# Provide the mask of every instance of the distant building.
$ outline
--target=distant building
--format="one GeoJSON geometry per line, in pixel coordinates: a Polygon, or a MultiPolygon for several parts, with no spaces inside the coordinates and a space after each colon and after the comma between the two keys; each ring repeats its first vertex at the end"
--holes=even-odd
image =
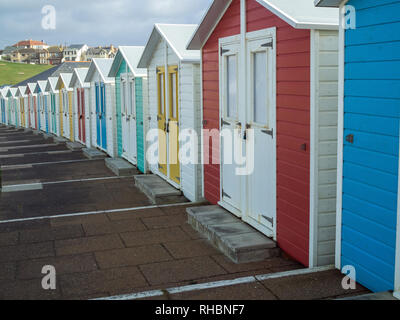
{"type": "Polygon", "coordinates": [[[5,47],[1,55],[1,57],[4,61],[5,60],[11,61],[11,57],[12,53],[22,48],[17,48],[12,46],[8,46],[6,47],[5,47]]]}
{"type": "Polygon", "coordinates": [[[30,40],[23,40],[13,45],[13,47],[17,47],[27,49],[46,49],[50,46],[48,45],[42,41],[30,40]]]}
{"type": "Polygon", "coordinates": [[[39,52],[38,50],[29,48],[25,48],[23,49],[19,49],[15,51],[11,54],[11,62],[18,63],[32,63],[36,64],[39,63],[39,57],[38,59],[39,52]]]}
{"type": "Polygon", "coordinates": [[[88,61],[92,61],[92,59],[97,58],[111,58],[111,59],[115,58],[118,49],[112,45],[108,47],[97,47],[89,48],[87,51],[86,56],[86,60],[88,61]]]}
{"type": "Polygon", "coordinates": [[[72,61],[72,62],[85,60],[85,55],[88,49],[88,46],[84,44],[78,44],[76,45],[72,45],[64,49],[64,61],[72,61]]]}
{"type": "Polygon", "coordinates": [[[39,64],[49,64],[49,53],[48,49],[41,49],[43,50],[39,50],[39,64]]]}
{"type": "Polygon", "coordinates": [[[59,46],[52,46],[47,49],[48,53],[48,58],[47,56],[48,64],[53,65],[59,65],[63,62],[64,54],[63,56],[64,51],[63,47],[59,46]]]}

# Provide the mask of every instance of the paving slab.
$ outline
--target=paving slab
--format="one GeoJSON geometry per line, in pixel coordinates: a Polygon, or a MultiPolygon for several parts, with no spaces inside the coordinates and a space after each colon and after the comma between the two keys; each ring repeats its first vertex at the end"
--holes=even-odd
{"type": "Polygon", "coordinates": [[[140,175],[134,176],[136,186],[149,197],[150,201],[154,204],[170,204],[187,202],[188,201],[183,195],[181,191],[175,188],[157,175],[150,174],[148,175],[140,175]]]}
{"type": "Polygon", "coordinates": [[[131,164],[127,161],[123,159],[119,158],[106,158],[105,161],[106,166],[115,174],[118,176],[130,176],[137,175],[138,173],[137,169],[131,164]]]}
{"type": "Polygon", "coordinates": [[[140,269],[148,281],[153,285],[193,280],[226,274],[227,272],[221,267],[208,257],[198,257],[192,258],[151,264],[140,266],[140,269]]]}
{"type": "Polygon", "coordinates": [[[119,267],[125,267],[132,266],[145,265],[150,263],[159,262],[169,261],[173,259],[165,249],[160,245],[152,245],[148,246],[131,248],[126,248],[114,250],[110,250],[98,252],[95,253],[96,260],[100,268],[101,269],[105,269],[119,267]]]}
{"type": "Polygon", "coordinates": [[[378,293],[373,293],[348,297],[339,299],[337,300],[341,300],[370,301],[399,301],[394,296],[392,292],[382,292],[378,293]]]}
{"type": "Polygon", "coordinates": [[[369,293],[366,289],[358,284],[356,290],[346,290],[342,288],[343,275],[337,270],[332,270],[302,275],[292,276],[266,280],[261,282],[262,284],[277,296],[280,300],[311,300],[334,299],[339,296],[369,293]]]}
{"type": "Polygon", "coordinates": [[[0,159],[0,166],[11,166],[31,164],[59,162],[75,160],[81,160],[85,159],[81,152],[74,152],[69,150],[67,151],[62,151],[50,152],[39,154],[27,154],[22,157],[6,158],[0,159]]]}
{"type": "Polygon", "coordinates": [[[217,248],[233,261],[236,263],[244,263],[261,261],[275,257],[280,256],[280,251],[274,241],[268,238],[235,217],[224,209],[218,206],[202,206],[187,209],[188,217],[188,222],[192,225],[194,229],[206,236],[216,248],[217,248]]]}
{"type": "Polygon", "coordinates": [[[83,150],[82,148],[83,155],[89,159],[95,160],[96,159],[104,159],[108,156],[105,153],[97,149],[93,148],[84,148],[83,150]]]}
{"type": "Polygon", "coordinates": [[[70,140],[65,139],[67,138],[56,136],[55,135],[53,139],[55,143],[65,143],[69,141],[70,140]]]}
{"type": "Polygon", "coordinates": [[[18,169],[3,171],[2,178],[3,185],[12,185],[32,183],[41,183],[76,180],[83,179],[91,179],[109,177],[115,177],[107,168],[102,160],[93,160],[91,161],[87,160],[87,161],[67,163],[60,163],[44,165],[34,165],[23,168],[19,167],[18,169]]]}

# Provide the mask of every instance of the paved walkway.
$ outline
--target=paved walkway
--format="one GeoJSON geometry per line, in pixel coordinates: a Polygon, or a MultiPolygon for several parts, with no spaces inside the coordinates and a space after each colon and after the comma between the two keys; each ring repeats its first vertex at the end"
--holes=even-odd
{"type": "Polygon", "coordinates": [[[326,299],[358,294],[368,292],[360,286],[357,291],[347,292],[341,288],[342,276],[336,271],[326,271],[315,274],[286,276],[272,279],[254,278],[254,276],[303,269],[299,264],[285,257],[276,258],[259,263],[237,265],[228,260],[205,239],[187,224],[186,205],[153,207],[149,201],[134,185],[133,177],[119,178],[106,168],[103,160],[86,160],[80,152],[68,152],[66,146],[45,141],[40,136],[13,131],[0,126],[0,162],[5,193],[0,194],[0,299],[85,299],[118,296],[139,293],[138,297],[146,297],[146,291],[162,290],[162,295],[153,295],[152,299],[326,299]],[[44,291],[41,286],[42,277],[41,270],[44,265],[53,265],[57,272],[57,289],[53,291],[44,291]],[[209,290],[210,283],[220,283],[209,290]],[[23,144],[24,148],[14,148],[23,144]],[[169,292],[168,288],[178,288],[169,292]],[[32,150],[41,150],[34,154],[32,150]],[[238,280],[247,277],[247,281],[238,280]]]}

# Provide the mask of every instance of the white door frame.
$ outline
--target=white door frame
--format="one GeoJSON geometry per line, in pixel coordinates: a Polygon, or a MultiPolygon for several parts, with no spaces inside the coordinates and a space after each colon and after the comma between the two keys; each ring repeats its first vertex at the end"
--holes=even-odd
{"type": "MultiPolygon", "coordinates": [[[[400,155],[399,157],[399,177],[398,188],[398,192],[397,196],[398,196],[397,213],[397,217],[396,248],[395,271],[395,273],[394,294],[397,299],[400,299],[400,155]]],[[[399,146],[399,151],[400,149],[400,144],[399,146]]]]}
{"type": "Polygon", "coordinates": [[[343,17],[342,13],[343,8],[347,1],[346,1],[340,6],[339,33],[339,73],[338,90],[339,88],[338,97],[338,135],[337,180],[337,190],[336,213],[336,244],[335,265],[337,269],[341,270],[342,229],[342,207],[343,201],[342,197],[343,193],[343,165],[344,123],[344,77],[345,73],[344,69],[345,47],[345,31],[342,27],[344,17],[343,17]]]}

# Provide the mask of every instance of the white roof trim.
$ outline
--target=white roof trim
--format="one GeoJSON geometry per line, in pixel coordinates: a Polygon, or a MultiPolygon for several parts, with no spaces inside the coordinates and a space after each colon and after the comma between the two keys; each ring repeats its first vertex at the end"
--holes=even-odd
{"type": "Polygon", "coordinates": [[[314,2],[315,6],[320,7],[327,7],[336,8],[340,7],[340,5],[346,0],[315,0],[314,2]]]}
{"type": "MultiPolygon", "coordinates": [[[[335,12],[335,9],[314,7],[313,0],[255,0],[262,6],[293,27],[297,29],[339,30],[339,12],[335,12]]],[[[197,50],[202,48],[225,13],[227,9],[231,5],[232,1],[226,0],[214,0],[202,20],[200,25],[192,37],[187,47],[189,50],[197,50]]]]}
{"type": "MultiPolygon", "coordinates": [[[[138,68],[147,68],[152,58],[154,51],[162,37],[178,58],[182,63],[200,63],[200,52],[198,53],[198,57],[187,57],[194,55],[186,47],[186,42],[184,45],[184,50],[183,55],[178,49],[171,39],[167,36],[163,30],[163,28],[168,28],[176,27],[178,32],[178,27],[191,27],[194,29],[191,33],[198,28],[198,25],[190,24],[155,24],[152,32],[149,38],[142,56],[138,64],[138,68]],[[188,56],[184,56],[186,51],[188,56]]],[[[187,34],[184,35],[186,38],[187,34]]]]}

